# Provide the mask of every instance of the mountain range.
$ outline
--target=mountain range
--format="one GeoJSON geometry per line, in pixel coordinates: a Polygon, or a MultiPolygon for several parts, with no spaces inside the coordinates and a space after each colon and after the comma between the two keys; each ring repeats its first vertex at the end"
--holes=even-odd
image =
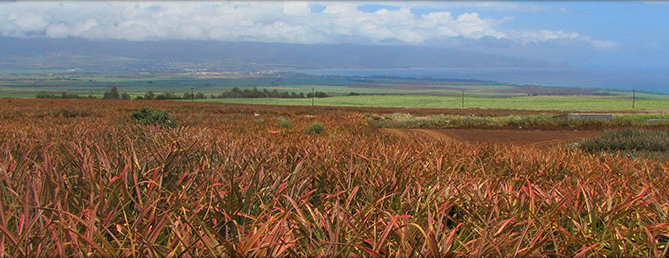
{"type": "Polygon", "coordinates": [[[49,38],[22,38],[0,37],[0,69],[67,69],[78,68],[84,71],[107,72],[177,72],[186,69],[205,69],[209,71],[259,71],[275,69],[369,68],[447,67],[468,68],[512,67],[547,67],[552,65],[542,61],[472,51],[435,47],[409,46],[383,46],[340,44],[302,44],[205,41],[136,41],[114,40],[87,40],[76,38],[53,39],[49,38]]]}

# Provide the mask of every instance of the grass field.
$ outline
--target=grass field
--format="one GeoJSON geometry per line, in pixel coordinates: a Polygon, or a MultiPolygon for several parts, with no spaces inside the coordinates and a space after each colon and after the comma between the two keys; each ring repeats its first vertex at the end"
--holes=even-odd
{"type": "MultiPolygon", "coordinates": [[[[532,96],[528,97],[496,98],[465,97],[464,108],[491,108],[514,109],[557,110],[631,110],[632,100],[623,98],[594,96],[590,97],[576,96],[532,96]]],[[[461,98],[448,96],[336,96],[327,98],[318,98],[314,100],[315,105],[332,106],[384,107],[441,108],[461,108],[461,98]]],[[[257,99],[207,99],[198,101],[212,102],[258,104],[283,105],[311,105],[311,99],[289,99],[259,98],[257,99]]],[[[663,100],[636,100],[635,109],[663,112],[669,112],[669,99],[663,100]]]]}
{"type": "Polygon", "coordinates": [[[423,257],[666,257],[669,249],[669,162],[595,153],[560,145],[545,148],[396,137],[370,125],[365,115],[348,109],[149,101],[31,99],[0,99],[0,257],[423,257]],[[132,119],[134,111],[148,105],[175,118],[176,126],[145,125],[132,119]],[[281,119],[291,120],[290,126],[280,123],[281,119]]]}

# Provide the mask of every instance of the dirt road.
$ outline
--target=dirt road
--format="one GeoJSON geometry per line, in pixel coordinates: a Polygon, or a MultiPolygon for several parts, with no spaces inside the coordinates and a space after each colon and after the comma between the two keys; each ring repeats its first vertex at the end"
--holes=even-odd
{"type": "Polygon", "coordinates": [[[600,130],[523,130],[501,129],[411,129],[383,128],[382,131],[400,138],[413,138],[417,137],[424,140],[433,140],[437,139],[444,140],[455,140],[476,143],[488,143],[520,145],[548,146],[569,143],[587,138],[594,137],[604,132],[600,130]]]}

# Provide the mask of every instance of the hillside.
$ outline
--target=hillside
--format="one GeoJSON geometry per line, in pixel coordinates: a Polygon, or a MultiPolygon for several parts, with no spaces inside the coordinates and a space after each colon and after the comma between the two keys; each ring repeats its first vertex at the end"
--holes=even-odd
{"type": "Polygon", "coordinates": [[[548,66],[545,62],[492,54],[435,47],[401,46],[375,46],[344,44],[315,44],[311,45],[280,43],[202,41],[134,41],[112,40],[96,41],[71,38],[63,39],[33,38],[18,38],[0,37],[0,67],[7,69],[62,69],[77,68],[96,71],[137,72],[145,71],[158,72],[179,72],[185,68],[194,69],[206,69],[214,71],[227,70],[237,71],[299,68],[303,69],[330,68],[381,68],[404,67],[537,67],[548,66]]]}

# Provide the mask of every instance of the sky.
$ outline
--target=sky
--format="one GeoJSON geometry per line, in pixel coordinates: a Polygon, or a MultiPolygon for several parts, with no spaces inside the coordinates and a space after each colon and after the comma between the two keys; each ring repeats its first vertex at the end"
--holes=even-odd
{"type": "Polygon", "coordinates": [[[296,1],[274,2],[269,1],[235,2],[64,2],[0,2],[0,35],[7,37],[33,38],[37,37],[58,38],[80,38],[92,40],[118,39],[131,41],[182,40],[248,41],[311,44],[412,45],[462,49],[549,61],[554,64],[577,66],[648,67],[669,67],[666,63],[669,57],[669,2],[636,2],[622,1],[600,2],[546,1],[461,2],[449,1],[403,2],[399,1],[381,2],[306,2],[296,1]]]}

